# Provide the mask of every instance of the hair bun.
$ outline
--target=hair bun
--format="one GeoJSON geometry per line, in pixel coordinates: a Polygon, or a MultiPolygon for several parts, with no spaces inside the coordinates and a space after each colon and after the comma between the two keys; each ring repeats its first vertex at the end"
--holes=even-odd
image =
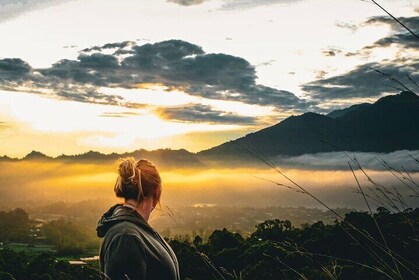
{"type": "Polygon", "coordinates": [[[129,158],[122,159],[122,161],[119,166],[118,171],[118,172],[124,183],[128,183],[129,182],[134,183],[138,182],[138,169],[136,169],[136,164],[135,159],[131,157],[129,158]]]}
{"type": "Polygon", "coordinates": [[[140,159],[137,163],[133,157],[121,159],[121,161],[118,170],[119,175],[115,184],[114,190],[117,197],[122,197],[126,199],[135,199],[138,201],[142,201],[146,198],[152,197],[158,201],[160,200],[161,188],[161,179],[157,168],[149,161],[145,159],[140,159]]]}
{"type": "Polygon", "coordinates": [[[141,159],[136,163],[137,167],[146,165],[150,166],[155,167],[151,162],[146,159],[141,159]]]}

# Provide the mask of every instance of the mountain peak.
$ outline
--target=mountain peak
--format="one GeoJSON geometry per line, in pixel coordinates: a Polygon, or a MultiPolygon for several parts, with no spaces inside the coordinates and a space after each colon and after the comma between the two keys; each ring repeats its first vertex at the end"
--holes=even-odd
{"type": "Polygon", "coordinates": [[[419,96],[414,93],[410,91],[402,91],[401,93],[394,95],[389,95],[381,98],[374,103],[377,104],[381,104],[407,102],[413,102],[411,101],[418,102],[419,100],[419,96]]]}
{"type": "Polygon", "coordinates": [[[405,97],[409,97],[418,98],[418,96],[414,93],[410,91],[403,91],[399,94],[398,95],[405,97]]]}
{"type": "Polygon", "coordinates": [[[373,104],[366,103],[331,112],[327,116],[310,112],[297,116],[292,116],[270,127],[249,134],[232,142],[227,142],[211,149],[203,151],[197,154],[211,160],[228,157],[234,160],[249,160],[240,154],[234,142],[238,143],[244,146],[249,146],[269,157],[289,156],[325,152],[343,151],[380,152],[390,152],[403,149],[414,150],[419,148],[418,142],[419,132],[416,128],[419,121],[419,96],[412,92],[405,91],[395,95],[391,95],[383,97],[373,104]]]}
{"type": "Polygon", "coordinates": [[[32,151],[26,155],[23,159],[44,159],[49,158],[49,157],[42,153],[38,151],[34,150],[32,151]]]}

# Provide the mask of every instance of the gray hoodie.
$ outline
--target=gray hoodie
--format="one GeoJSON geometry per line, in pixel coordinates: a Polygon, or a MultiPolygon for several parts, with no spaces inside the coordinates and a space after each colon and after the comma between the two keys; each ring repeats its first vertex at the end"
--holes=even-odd
{"type": "Polygon", "coordinates": [[[101,218],[98,223],[97,230],[97,235],[103,239],[100,250],[100,268],[103,279],[120,280],[180,280],[179,268],[177,259],[175,254],[167,243],[144,219],[137,211],[119,204],[117,204],[109,209],[101,218]]]}

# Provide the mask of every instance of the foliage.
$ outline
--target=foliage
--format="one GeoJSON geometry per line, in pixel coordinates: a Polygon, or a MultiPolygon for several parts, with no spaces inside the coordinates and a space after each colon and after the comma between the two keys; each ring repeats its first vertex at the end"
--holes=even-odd
{"type": "Polygon", "coordinates": [[[320,221],[302,228],[294,228],[289,221],[282,221],[278,219],[268,220],[256,226],[256,230],[250,237],[245,239],[236,233],[230,232],[226,229],[214,231],[207,243],[203,243],[199,236],[195,237],[194,242],[174,240],[169,241],[178,256],[183,279],[261,279],[265,280],[274,279],[394,279],[384,274],[379,268],[384,262],[391,263],[391,258],[383,252],[377,255],[371,255],[365,246],[371,246],[368,240],[356,230],[348,226],[349,222],[369,237],[380,240],[381,236],[374,223],[374,218],[380,226],[382,233],[393,252],[405,260],[404,265],[399,267],[403,279],[417,279],[419,263],[417,229],[419,225],[419,209],[411,209],[398,213],[391,213],[380,209],[377,213],[371,214],[364,212],[352,212],[347,214],[343,221],[338,221],[333,225],[325,225],[320,221]],[[353,240],[349,235],[355,236],[358,243],[353,240]]]}
{"type": "Polygon", "coordinates": [[[76,255],[82,253],[90,248],[98,248],[99,246],[98,241],[88,228],[86,228],[80,225],[77,225],[70,221],[62,219],[54,221],[48,223],[43,226],[43,231],[46,238],[48,242],[56,247],[57,251],[60,255],[76,255]]]}
{"type": "Polygon", "coordinates": [[[98,271],[88,266],[76,267],[62,261],[58,261],[53,255],[45,253],[41,254],[34,258],[32,258],[23,253],[18,253],[6,248],[0,251],[0,263],[3,263],[3,267],[1,268],[0,277],[1,280],[48,280],[52,279],[57,280],[88,280],[100,279],[98,271]]]}
{"type": "MultiPolygon", "coordinates": [[[[402,279],[417,279],[414,275],[419,275],[419,242],[417,234],[419,223],[419,209],[409,209],[403,212],[393,213],[382,208],[372,215],[366,212],[351,212],[345,215],[344,219],[332,225],[326,225],[321,221],[298,228],[292,226],[291,222],[278,219],[268,220],[257,225],[254,232],[246,239],[237,233],[225,229],[213,231],[206,242],[198,235],[194,237],[192,242],[187,239],[178,240],[172,239],[168,241],[178,257],[182,279],[197,279],[201,280],[222,279],[262,280],[282,279],[396,279],[386,275],[381,269],[382,265],[391,263],[391,257],[384,252],[376,251],[378,255],[374,255],[364,248],[371,245],[369,238],[382,242],[381,232],[392,252],[405,261],[399,267],[402,279]],[[381,233],[376,230],[375,221],[380,225],[381,233]]],[[[13,251],[7,248],[0,250],[0,279],[16,280],[25,279],[33,280],[38,279],[100,279],[98,269],[91,266],[71,266],[66,262],[57,260],[56,256],[49,253],[43,253],[34,257],[13,251]]],[[[60,248],[74,252],[88,245],[88,233],[69,221],[60,220],[46,224],[45,235],[60,248]]]]}
{"type": "Polygon", "coordinates": [[[31,226],[31,222],[28,214],[25,210],[18,208],[8,212],[0,211],[0,241],[4,242],[5,241],[25,242],[30,239],[29,232],[31,226]]]}

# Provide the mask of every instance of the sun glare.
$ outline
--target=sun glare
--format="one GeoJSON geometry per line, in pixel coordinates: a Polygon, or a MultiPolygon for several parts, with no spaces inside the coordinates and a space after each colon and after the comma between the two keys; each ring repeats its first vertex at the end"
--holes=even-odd
{"type": "MultiPolygon", "coordinates": [[[[0,97],[0,105],[8,111],[15,125],[25,129],[29,128],[35,131],[47,134],[53,133],[66,135],[72,133],[81,133],[78,144],[84,146],[102,148],[128,148],[137,147],[137,144],[143,141],[157,141],[168,137],[185,134],[234,130],[240,129],[241,125],[230,125],[184,122],[175,122],[163,119],[154,112],[153,107],[142,109],[132,109],[115,106],[58,100],[39,96],[33,94],[1,92],[0,97]]],[[[158,102],[159,98],[155,97],[151,100],[158,102]]]]}

